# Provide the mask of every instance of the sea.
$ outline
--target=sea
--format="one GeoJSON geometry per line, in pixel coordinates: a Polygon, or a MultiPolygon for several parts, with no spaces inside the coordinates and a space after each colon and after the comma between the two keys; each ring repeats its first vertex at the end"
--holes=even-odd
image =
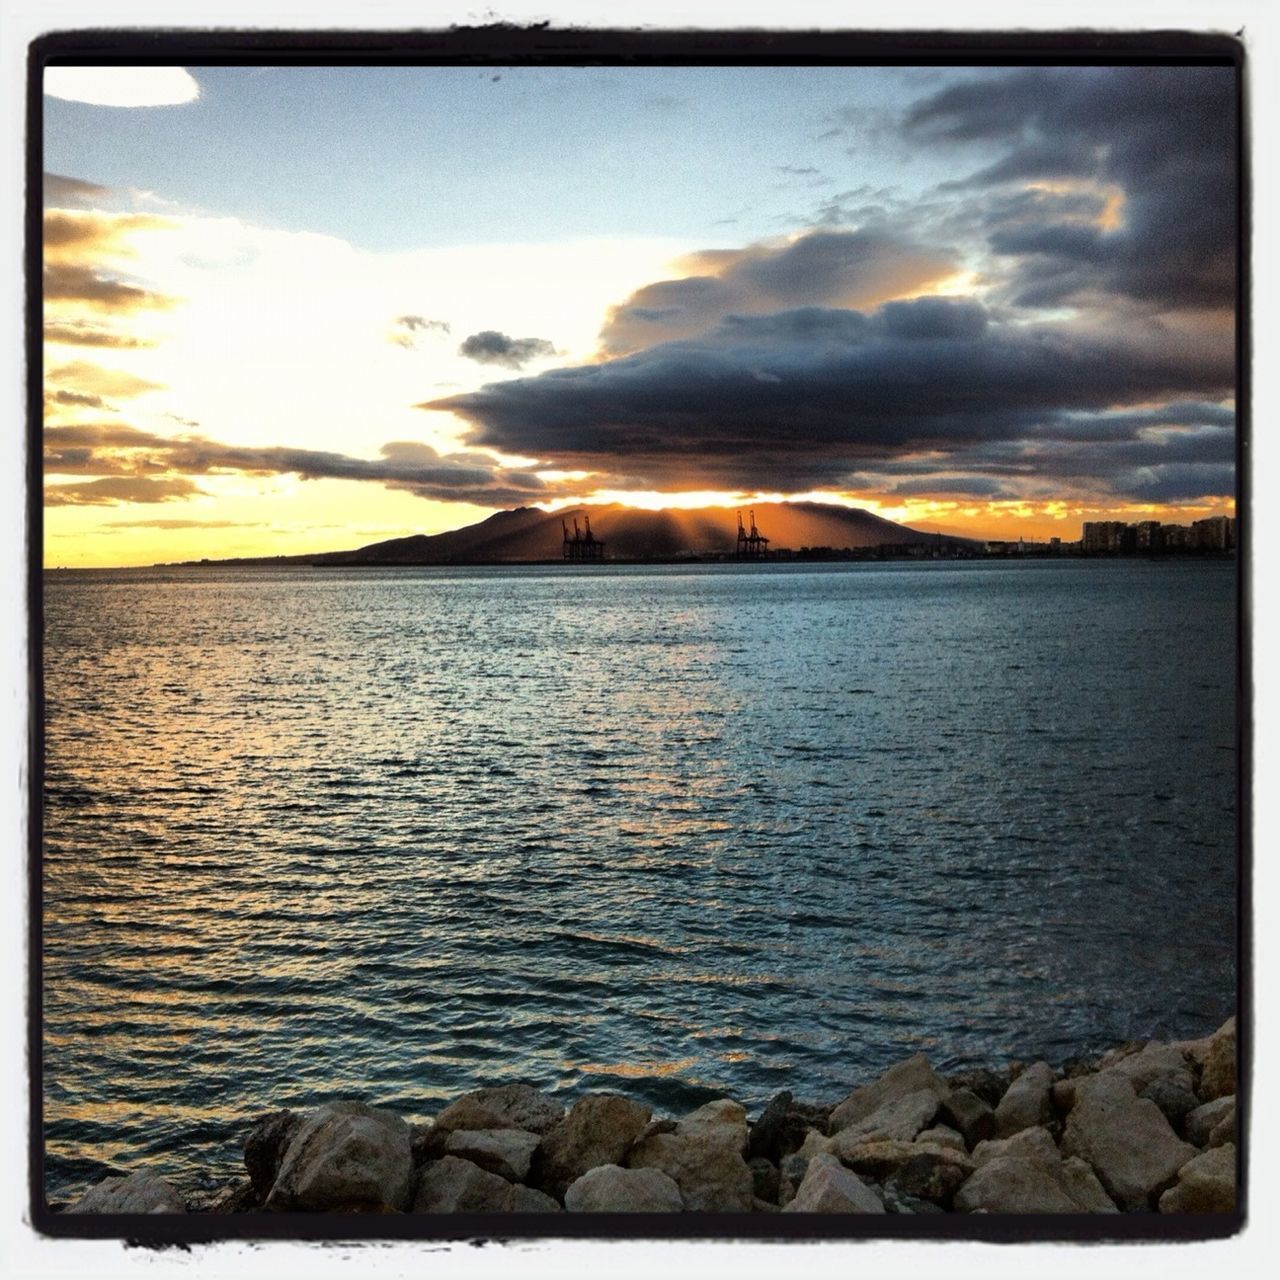
{"type": "Polygon", "coordinates": [[[51,571],[45,575],[41,1047],[45,1194],[63,1204],[105,1175],[149,1168],[196,1194],[240,1177],[243,1136],[263,1112],[356,1097],[418,1122],[479,1085],[526,1081],[568,1102],[589,1091],[619,1091],[671,1116],[723,1095],[757,1109],[779,1090],[827,1104],[917,1050],[942,1072],[1044,1057],[1053,1064],[1135,1038],[1202,1036],[1235,1010],[1237,945],[1236,565],[1204,560],[1035,560],[655,566],[51,571]]]}

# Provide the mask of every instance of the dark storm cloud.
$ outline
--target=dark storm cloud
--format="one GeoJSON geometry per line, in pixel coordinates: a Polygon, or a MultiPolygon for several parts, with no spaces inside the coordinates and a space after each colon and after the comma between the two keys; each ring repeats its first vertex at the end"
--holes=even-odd
{"type": "Polygon", "coordinates": [[[872,305],[901,294],[908,294],[954,273],[958,262],[950,250],[929,248],[889,229],[862,228],[856,231],[815,230],[782,245],[754,244],[738,250],[712,250],[692,255],[687,261],[689,276],[645,285],[612,311],[600,335],[602,352],[621,356],[663,342],[698,336],[721,322],[726,316],[767,314],[802,306],[851,307],[872,305]]]}
{"type": "MultiPolygon", "coordinates": [[[[109,477],[148,479],[233,474],[262,476],[292,474],[304,479],[336,479],[377,483],[441,501],[464,501],[496,506],[546,500],[561,495],[561,490],[526,470],[499,467],[486,453],[466,452],[445,456],[419,442],[391,442],[382,447],[379,459],[363,459],[335,453],[280,446],[249,447],[228,445],[196,437],[168,438],[126,426],[96,423],[47,427],[44,432],[44,466],[47,474],[78,474],[103,478],[86,484],[53,487],[54,505],[91,501],[97,503],[161,500],[123,496],[126,489],[101,482],[109,477]]],[[[144,484],[139,493],[163,493],[144,484]]],[[[175,487],[169,496],[181,497],[185,491],[175,487]]]]}
{"type": "MultiPolygon", "coordinates": [[[[555,466],[612,471],[643,487],[778,487],[792,492],[841,482],[862,465],[933,451],[938,462],[911,461],[914,471],[956,469],[946,459],[955,452],[999,441],[1041,447],[1058,433],[1070,441],[1071,413],[1096,415],[1116,406],[1145,406],[1164,400],[1211,399],[1229,394],[1234,371],[1230,344],[1201,344],[1148,325],[1108,334],[1076,327],[1001,323],[975,302],[927,298],[887,304],[869,313],[811,307],[761,316],[730,316],[717,330],[699,339],[669,343],[602,364],[559,369],[431,402],[422,407],[452,410],[473,424],[473,444],[551,460],[555,466]]],[[[1112,470],[1106,456],[1095,449],[1094,473],[1112,470]]],[[[1124,428],[1132,437],[1148,424],[1145,418],[1124,428]]]]}
{"type": "Polygon", "coordinates": [[[1157,307],[1227,307],[1234,304],[1236,259],[1235,72],[1222,67],[1138,67],[1134,68],[1046,68],[1013,73],[993,72],[943,89],[915,104],[905,116],[905,134],[918,143],[996,145],[1005,153],[946,189],[996,192],[1011,183],[1037,182],[1084,185],[1120,196],[1111,218],[1088,224],[1040,218],[1032,227],[1009,225],[996,202],[988,210],[990,248],[1013,261],[1008,296],[1019,305],[1049,306],[1098,294],[1120,295],[1157,307]]]}
{"type": "Polygon", "coordinates": [[[495,364],[518,370],[532,360],[556,355],[554,344],[547,339],[534,337],[514,338],[497,331],[485,330],[468,336],[459,347],[459,354],[478,363],[495,364]]]}

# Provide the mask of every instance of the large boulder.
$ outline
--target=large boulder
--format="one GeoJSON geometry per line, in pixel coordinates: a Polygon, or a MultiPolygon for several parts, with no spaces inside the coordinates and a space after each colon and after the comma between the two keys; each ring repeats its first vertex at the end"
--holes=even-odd
{"type": "Polygon", "coordinates": [[[951,1147],[915,1142],[888,1140],[871,1142],[841,1150],[839,1157],[842,1163],[862,1177],[895,1189],[898,1195],[948,1206],[956,1191],[974,1171],[975,1166],[968,1155],[951,1147]]]}
{"type": "Polygon", "coordinates": [[[746,1153],[749,1133],[745,1110],[740,1104],[728,1099],[721,1099],[707,1103],[679,1120],[674,1133],[697,1141],[724,1145],[740,1153],[746,1153]]]}
{"type": "Polygon", "coordinates": [[[537,1135],[514,1129],[456,1130],[450,1133],[446,1141],[445,1152],[470,1161],[485,1170],[494,1173],[512,1182],[523,1182],[528,1175],[533,1155],[541,1140],[537,1135]]]}
{"type": "Polygon", "coordinates": [[[565,1194],[565,1208],[572,1212],[651,1213],[680,1211],[685,1208],[680,1189],[672,1178],[656,1168],[625,1168],[610,1164],[591,1169],[570,1185],[565,1194]]]}
{"type": "Polygon", "coordinates": [[[817,1155],[810,1161],[803,1180],[794,1197],[782,1210],[788,1213],[886,1213],[885,1207],[880,1198],[851,1171],[831,1155],[817,1155]]]}
{"type": "Polygon", "coordinates": [[[780,1170],[773,1162],[762,1156],[750,1158],[747,1163],[752,1175],[754,1199],[761,1200],[776,1206],[778,1202],[780,1189],[780,1170]]]}
{"type": "Polygon", "coordinates": [[[1129,1081],[1135,1093],[1140,1094],[1156,1081],[1164,1081],[1187,1090],[1193,1089],[1195,1081],[1193,1070],[1187,1058],[1181,1050],[1172,1045],[1151,1041],[1136,1053],[1127,1055],[1105,1070],[1129,1081]]]}
{"type": "Polygon", "coordinates": [[[533,1158],[529,1175],[530,1184],[561,1200],[568,1187],[591,1168],[606,1164],[621,1164],[625,1155],[650,1119],[650,1109],[617,1094],[595,1094],[580,1098],[563,1118],[543,1136],[533,1158]]]}
{"type": "Polygon", "coordinates": [[[1065,1159],[1057,1166],[1052,1166],[1061,1186],[1083,1211],[1091,1212],[1114,1213],[1120,1212],[1099,1181],[1090,1165],[1078,1157],[1072,1156],[1065,1159]]]}
{"type": "Polygon", "coordinates": [[[1128,1081],[1109,1072],[1077,1081],[1075,1104],[1068,1118],[1061,1146],[1062,1154],[1082,1157],[1094,1170],[1111,1199],[1123,1210],[1153,1209],[1159,1194],[1171,1184],[1179,1169],[1197,1154],[1196,1149],[1179,1139],[1155,1103],[1136,1097],[1128,1081]]]}
{"type": "Polygon", "coordinates": [[[1204,1060],[1198,1095],[1206,1102],[1236,1093],[1236,1019],[1232,1016],[1212,1037],[1204,1060]]]}
{"type": "Polygon", "coordinates": [[[165,1213],[186,1213],[186,1204],[178,1191],[162,1177],[146,1171],[140,1171],[124,1177],[110,1177],[100,1182],[83,1194],[66,1212],[77,1214],[122,1214],[143,1215],[165,1213]]]}
{"type": "Polygon", "coordinates": [[[940,1103],[939,1114],[942,1119],[962,1134],[967,1146],[971,1148],[978,1142],[992,1137],[994,1133],[994,1108],[972,1090],[961,1087],[953,1087],[947,1097],[940,1103]]]}
{"type": "Polygon", "coordinates": [[[1044,1213],[1052,1214],[1081,1212],[1081,1208],[1063,1187],[1058,1177],[1040,1161],[1003,1155],[984,1164],[960,1187],[954,1198],[955,1208],[963,1212],[984,1212],[1002,1214],[1044,1213]]]}
{"type": "Polygon", "coordinates": [[[971,1092],[992,1108],[996,1106],[1009,1084],[1009,1077],[988,1067],[972,1068],[949,1076],[945,1079],[952,1090],[963,1089],[971,1092]]]}
{"type": "Polygon", "coordinates": [[[526,1084],[516,1083],[483,1088],[462,1095],[435,1117],[436,1131],[507,1129],[523,1130],[541,1136],[548,1132],[564,1118],[565,1108],[554,1099],[526,1084]]]}
{"type": "Polygon", "coordinates": [[[1165,1191],[1158,1202],[1161,1213],[1229,1213],[1234,1211],[1236,1204],[1236,1148],[1229,1144],[1211,1150],[1197,1156],[1178,1171],[1176,1185],[1165,1191]]]}
{"type": "Polygon", "coordinates": [[[973,1151],[972,1158],[975,1165],[980,1167],[995,1159],[1012,1157],[1056,1165],[1060,1159],[1060,1153],[1049,1130],[1041,1125],[1021,1130],[1008,1138],[988,1140],[978,1144],[973,1151]]]}
{"type": "Polygon", "coordinates": [[[1011,1083],[994,1112],[994,1127],[997,1138],[1008,1137],[1026,1128],[1045,1125],[1051,1121],[1053,1114],[1051,1091],[1055,1078],[1054,1070],[1045,1062],[1040,1061],[1027,1068],[1011,1083]]]}
{"type": "Polygon", "coordinates": [[[829,1114],[827,1110],[801,1102],[796,1102],[790,1092],[784,1090],[772,1099],[750,1129],[747,1154],[749,1158],[763,1157],[778,1165],[784,1157],[798,1150],[809,1128],[825,1129],[829,1114]]]}
{"type": "Polygon", "coordinates": [[[784,1208],[793,1199],[807,1171],[810,1157],[794,1153],[782,1158],[779,1167],[779,1179],[778,1204],[784,1208]]]}
{"type": "Polygon", "coordinates": [[[941,1102],[950,1092],[950,1086],[933,1071],[923,1054],[917,1053],[910,1058],[893,1066],[874,1082],[854,1090],[832,1111],[827,1124],[827,1133],[834,1134],[867,1118],[885,1105],[921,1091],[931,1092],[941,1102]]]}
{"type": "Polygon", "coordinates": [[[1183,1131],[1187,1140],[1198,1147],[1206,1147],[1214,1129],[1226,1119],[1235,1115],[1235,1095],[1228,1095],[1203,1104],[1192,1111],[1185,1118],[1183,1131]]]}
{"type": "Polygon", "coordinates": [[[740,1151],[730,1142],[701,1139],[678,1133],[656,1134],[637,1144],[626,1158],[626,1165],[633,1169],[657,1169],[678,1184],[686,1210],[700,1212],[750,1212],[754,1195],[754,1177],[740,1151]]]}
{"type": "Polygon", "coordinates": [[[409,1126],[394,1113],[354,1102],[337,1102],[320,1107],[303,1118],[287,1148],[277,1176],[263,1206],[270,1212],[401,1211],[408,1207],[412,1189],[412,1162],[409,1126]]]}
{"type": "Polygon", "coordinates": [[[961,1153],[967,1153],[968,1147],[962,1134],[944,1124],[937,1124],[932,1127],[921,1131],[914,1139],[916,1143],[947,1147],[961,1153]]]}
{"type": "Polygon", "coordinates": [[[909,1142],[932,1122],[938,1111],[939,1099],[932,1090],[921,1090],[885,1102],[874,1112],[836,1131],[830,1139],[832,1151],[839,1156],[844,1148],[871,1141],[897,1140],[909,1142]]]}
{"type": "Polygon", "coordinates": [[[1192,1085],[1170,1078],[1160,1077],[1152,1081],[1139,1091],[1139,1096],[1155,1103],[1176,1131],[1182,1130],[1187,1116],[1201,1105],[1192,1085]]]}
{"type": "Polygon", "coordinates": [[[457,1156],[447,1155],[438,1160],[428,1162],[420,1172],[412,1207],[414,1213],[476,1213],[557,1212],[561,1206],[550,1197],[533,1189],[512,1183],[457,1156]]]}
{"type": "Polygon", "coordinates": [[[275,1182],[286,1151],[303,1118],[287,1108],[263,1117],[257,1121],[245,1140],[244,1151],[244,1163],[254,1190],[261,1199],[265,1199],[275,1182]]]}

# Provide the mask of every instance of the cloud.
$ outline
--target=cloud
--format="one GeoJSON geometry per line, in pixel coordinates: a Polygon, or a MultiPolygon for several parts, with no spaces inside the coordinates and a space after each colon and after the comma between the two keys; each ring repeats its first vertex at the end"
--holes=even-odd
{"type": "Polygon", "coordinates": [[[137,66],[127,67],[63,67],[51,66],[44,69],[43,91],[45,95],[73,102],[112,107],[153,107],[185,104],[199,99],[200,85],[189,72],[179,67],[137,66]]]}
{"type": "Polygon", "coordinates": [[[102,527],[117,529],[151,529],[174,530],[200,529],[261,528],[269,527],[266,521],[199,520],[175,519],[127,520],[105,521],[102,527]]]}
{"type": "Polygon", "coordinates": [[[513,369],[519,369],[532,360],[556,355],[555,345],[546,339],[534,337],[515,339],[495,330],[486,330],[468,336],[459,347],[459,354],[467,358],[481,363],[501,365],[513,369]]]}
{"type": "MultiPolygon", "coordinates": [[[[1207,344],[1152,324],[1107,331],[1078,326],[1013,324],[971,301],[924,297],[860,311],[813,307],[757,316],[730,316],[710,335],[661,345],[604,363],[553,370],[429,402],[421,407],[455,412],[472,425],[472,444],[545,460],[558,468],[612,472],[616,488],[753,490],[763,483],[790,493],[841,485],[869,464],[902,462],[910,475],[954,471],[964,451],[1002,443],[1014,450],[1041,449],[1059,437],[1069,444],[1082,418],[1127,405],[1139,416],[1125,425],[1128,439],[1152,425],[1150,404],[1166,401],[1213,400],[1230,394],[1234,374],[1231,344],[1207,344]]],[[[1093,447],[1087,472],[1102,482],[1126,460],[1093,447]]]]}
{"type": "Polygon", "coordinates": [[[1111,295],[1157,308],[1233,307],[1236,287],[1236,194],[1235,71],[1230,67],[1044,68],[1014,72],[992,71],[939,90],[914,104],[902,122],[906,136],[918,144],[955,148],[957,144],[980,144],[1001,153],[963,179],[944,184],[944,191],[972,194],[971,212],[984,221],[990,249],[1007,260],[1007,298],[1019,306],[1049,307],[1111,295]],[[1026,222],[1000,198],[1011,187],[1031,184],[1103,197],[1104,207],[1093,221],[1053,219],[1044,208],[1026,222]]]}
{"type": "Polygon", "coordinates": [[[417,345],[416,335],[435,332],[445,336],[451,333],[451,327],[448,322],[442,320],[428,319],[424,316],[412,314],[398,316],[393,322],[392,330],[388,336],[389,341],[410,350],[415,349],[417,345]]]}
{"type": "Polygon", "coordinates": [[[111,188],[72,177],[45,172],[43,176],[42,189],[43,202],[46,206],[85,205],[90,205],[106,199],[112,195],[111,188]]]}
{"type": "Polygon", "coordinates": [[[44,489],[44,505],[48,507],[69,506],[110,506],[125,503],[151,504],[180,500],[203,494],[193,482],[181,477],[172,477],[156,479],[137,477],[109,477],[86,482],[52,485],[46,485],[44,489]]]}
{"type": "MultiPolygon", "coordinates": [[[[303,479],[335,479],[376,483],[434,500],[470,502],[493,506],[512,505],[573,495],[574,489],[564,484],[552,484],[530,471],[499,466],[488,454],[470,450],[443,456],[425,443],[400,441],[384,444],[377,459],[357,458],[334,452],[278,446],[232,446],[194,436],[169,438],[119,424],[82,423],[48,427],[44,431],[44,466],[46,473],[139,478],[233,475],[295,475],[303,479]]],[[[86,484],[53,487],[54,505],[161,500],[156,498],[132,498],[124,488],[107,486],[100,480],[86,484]]],[[[171,497],[200,491],[173,489],[171,497]]],[[[138,492],[161,493],[146,486],[138,492]]]]}
{"type": "Polygon", "coordinates": [[[162,388],[161,384],[122,370],[109,369],[86,361],[73,361],[49,370],[46,374],[46,386],[67,388],[79,394],[97,397],[131,397],[162,388]]]}
{"type": "Polygon", "coordinates": [[[87,322],[52,322],[45,324],[43,334],[46,341],[60,344],[123,349],[137,349],[155,346],[151,341],[87,322]]]}
{"type": "Polygon", "coordinates": [[[863,307],[919,291],[955,273],[958,263],[953,251],[929,248],[895,231],[867,228],[851,231],[814,230],[783,244],[753,244],[741,249],[705,251],[687,257],[688,276],[647,284],[612,311],[599,337],[603,353],[621,356],[659,343],[702,335],[730,315],[766,314],[800,306],[863,307]]]}

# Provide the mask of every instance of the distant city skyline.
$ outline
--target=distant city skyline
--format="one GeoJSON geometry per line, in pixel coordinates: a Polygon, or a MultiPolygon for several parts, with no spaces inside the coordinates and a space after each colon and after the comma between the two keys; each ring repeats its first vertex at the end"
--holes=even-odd
{"type": "Polygon", "coordinates": [[[1231,67],[1061,68],[58,68],[45,87],[46,563],[76,566],[314,552],[465,526],[502,507],[617,501],[651,509],[805,498],[851,505],[920,529],[977,538],[1074,538],[1085,520],[1186,522],[1235,511],[1235,73],[1231,67]]]}

